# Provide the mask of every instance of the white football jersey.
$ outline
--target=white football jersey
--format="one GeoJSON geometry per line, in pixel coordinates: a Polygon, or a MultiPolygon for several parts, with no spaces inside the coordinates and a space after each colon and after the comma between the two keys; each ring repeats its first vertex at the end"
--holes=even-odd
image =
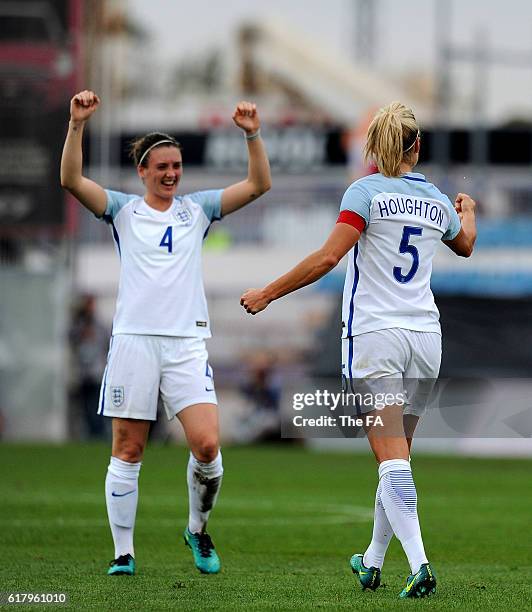
{"type": "Polygon", "coordinates": [[[113,322],[113,334],[139,334],[205,338],[211,335],[202,275],[202,244],[211,222],[221,218],[221,200],[222,190],[203,191],[176,197],[169,209],[163,212],[155,210],[146,203],[142,197],[107,190],[107,210],[102,218],[110,225],[121,264],[116,310],[113,322]]]}
{"type": "Polygon", "coordinates": [[[365,220],[366,225],[358,242],[348,254],[348,265],[344,287],[342,317],[342,337],[349,337],[380,329],[399,328],[440,333],[439,315],[430,286],[433,258],[439,241],[454,239],[460,230],[460,220],[449,199],[419,173],[409,173],[400,177],[389,178],[379,174],[370,175],[353,183],[344,194],[340,210],[355,212],[365,220]]]}

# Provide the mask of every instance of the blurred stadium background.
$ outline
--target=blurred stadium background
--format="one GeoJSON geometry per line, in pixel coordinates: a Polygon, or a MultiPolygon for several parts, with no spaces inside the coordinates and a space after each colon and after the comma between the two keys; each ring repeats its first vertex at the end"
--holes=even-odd
{"type": "MultiPolygon", "coordinates": [[[[449,0],[411,1],[409,23],[399,23],[389,0],[346,0],[329,3],[291,2],[289,7],[268,3],[257,13],[236,1],[207,15],[207,3],[116,0],[0,0],[0,285],[0,431],[3,440],[73,441],[109,435],[84,409],[84,401],[92,402],[105,355],[114,307],[119,265],[108,230],[61,190],[58,175],[70,96],[81,88],[93,88],[104,102],[90,123],[85,140],[85,171],[103,186],[138,193],[140,185],[124,148],[132,137],[157,128],[173,134],[183,143],[185,168],[181,192],[226,186],[245,173],[245,145],[229,119],[235,103],[243,97],[258,102],[273,173],[273,189],[261,200],[212,228],[204,250],[205,281],[214,335],[208,344],[222,410],[222,434],[226,444],[264,438],[279,425],[253,416],[261,408],[290,413],[290,392],[313,377],[336,376],[340,362],[337,320],[343,280],[343,266],[314,286],[279,302],[258,318],[247,317],[237,304],[243,289],[264,284],[320,244],[334,223],[342,194],[349,182],[367,172],[360,159],[367,120],[376,108],[396,98],[412,105],[423,127],[421,171],[451,196],[467,190],[478,202],[479,236],[472,260],[460,260],[442,247],[435,260],[433,286],[442,317],[445,347],[442,375],[517,380],[530,398],[532,365],[532,115],[532,41],[529,35],[512,37],[498,1],[460,3],[449,0]],[[329,20],[333,20],[345,46],[333,45],[329,20]],[[397,56],[412,57],[412,48],[418,61],[396,65],[397,56]],[[315,13],[312,20],[298,19],[298,13],[315,13]]],[[[419,440],[420,449],[469,453],[532,455],[530,418],[526,424],[498,439],[454,437],[419,440]]],[[[506,11],[517,24],[519,14],[530,16],[529,3],[509,0],[506,11]]],[[[161,423],[158,437],[179,440],[178,426],[161,423]]],[[[311,445],[353,448],[354,440],[313,441],[311,445]]]]}

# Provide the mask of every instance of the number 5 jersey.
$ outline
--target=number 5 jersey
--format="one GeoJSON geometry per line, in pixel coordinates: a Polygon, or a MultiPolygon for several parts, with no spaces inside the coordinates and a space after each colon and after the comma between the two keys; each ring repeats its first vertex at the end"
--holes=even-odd
{"type": "Polygon", "coordinates": [[[448,197],[442,193],[421,174],[412,172],[392,179],[379,174],[367,176],[353,183],[347,190],[342,199],[338,221],[351,224],[361,231],[360,239],[348,254],[348,264],[343,295],[342,324],[342,338],[349,337],[380,329],[399,328],[440,333],[439,314],[430,287],[433,257],[440,240],[451,240],[457,236],[461,226],[459,217],[448,197]]]}

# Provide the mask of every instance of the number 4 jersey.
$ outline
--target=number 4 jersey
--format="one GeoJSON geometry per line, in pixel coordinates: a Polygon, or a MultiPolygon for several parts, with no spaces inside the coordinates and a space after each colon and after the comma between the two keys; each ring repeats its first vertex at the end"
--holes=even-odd
{"type": "Polygon", "coordinates": [[[153,209],[141,197],[107,190],[107,208],[103,218],[111,227],[116,249],[120,257],[121,267],[116,311],[113,323],[113,334],[136,334],[210,338],[210,328],[202,275],[202,243],[211,223],[221,218],[221,200],[222,190],[209,190],[176,197],[169,209],[163,212],[153,209]]]}
{"type": "Polygon", "coordinates": [[[355,182],[347,189],[342,200],[338,222],[350,223],[362,231],[360,239],[348,255],[348,265],[344,287],[342,317],[342,337],[349,337],[380,329],[399,328],[440,333],[439,314],[430,287],[433,257],[440,240],[453,240],[460,230],[460,220],[450,200],[420,174],[410,173],[396,178],[389,178],[379,174],[370,175],[355,182]]]}

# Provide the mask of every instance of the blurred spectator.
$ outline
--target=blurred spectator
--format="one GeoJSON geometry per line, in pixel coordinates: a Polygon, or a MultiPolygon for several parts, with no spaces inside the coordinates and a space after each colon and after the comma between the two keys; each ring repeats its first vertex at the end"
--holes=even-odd
{"type": "Polygon", "coordinates": [[[96,298],[92,295],[83,295],[75,309],[70,334],[70,341],[73,359],[74,373],[74,395],[81,416],[83,429],[82,434],[89,438],[99,438],[103,437],[105,425],[105,419],[97,414],[97,409],[101,382],[106,363],[106,358],[109,339],[109,333],[105,326],[96,317],[96,298]]]}
{"type": "Polygon", "coordinates": [[[22,258],[21,249],[20,244],[15,240],[7,236],[2,236],[0,239],[0,265],[14,265],[20,263],[22,258]]]}
{"type": "Polygon", "coordinates": [[[241,387],[241,391],[250,403],[250,414],[242,420],[240,438],[246,442],[269,441],[279,441],[281,421],[280,409],[281,389],[279,378],[275,366],[276,361],[274,356],[268,353],[260,352],[251,356],[249,360],[249,372],[247,381],[241,387]]]}

